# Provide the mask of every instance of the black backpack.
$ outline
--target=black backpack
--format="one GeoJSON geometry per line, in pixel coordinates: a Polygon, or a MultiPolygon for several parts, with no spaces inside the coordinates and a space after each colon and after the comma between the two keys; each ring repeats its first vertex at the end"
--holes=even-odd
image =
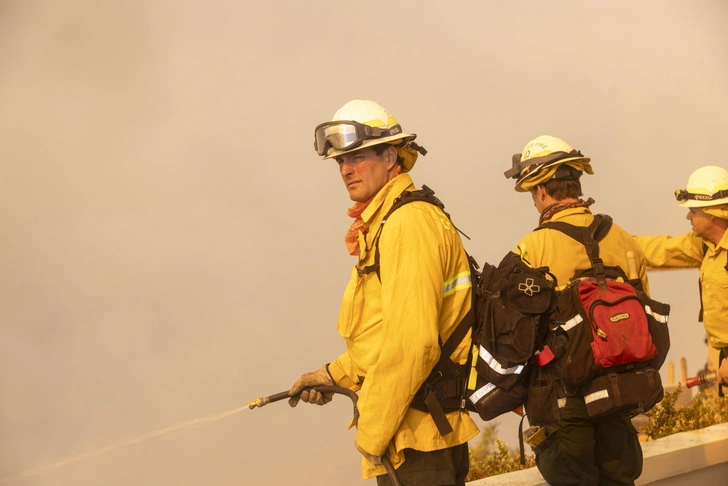
{"type": "Polygon", "coordinates": [[[575,226],[562,222],[546,222],[536,230],[548,228],[562,232],[584,245],[591,262],[591,268],[577,271],[567,286],[560,292],[558,308],[552,319],[552,327],[567,333],[568,342],[559,355],[564,382],[569,392],[573,393],[580,389],[584,397],[588,415],[597,416],[621,412],[641,413],[648,410],[663,398],[663,389],[658,371],[664,362],[670,345],[667,323],[671,306],[649,298],[644,292],[639,278],[629,279],[621,267],[607,267],[599,257],[599,242],[609,233],[612,223],[610,216],[598,214],[588,227],[575,226]]]}
{"type": "MultiPolygon", "coordinates": [[[[548,273],[548,268],[533,268],[512,251],[496,267],[485,262],[481,271],[473,258],[468,256],[473,287],[471,309],[445,342],[441,344],[441,357],[411,402],[412,407],[430,413],[438,429],[443,436],[453,431],[444,413],[464,409],[478,413],[483,420],[490,420],[502,414],[512,411],[525,403],[530,389],[538,394],[539,399],[526,404],[530,423],[543,424],[559,420],[558,399],[565,397],[553,351],[545,343],[548,339],[550,346],[563,347],[566,341],[566,334],[549,329],[549,315],[557,308],[556,279],[548,273]],[[464,365],[453,363],[449,357],[472,329],[472,345],[469,361],[464,365]]],[[[421,190],[403,192],[395,201],[383,219],[374,240],[375,252],[374,264],[357,270],[360,276],[379,271],[380,258],[378,240],[387,220],[395,210],[408,203],[422,201],[435,205],[449,218],[443,204],[428,187],[423,185],[421,190]]]]}

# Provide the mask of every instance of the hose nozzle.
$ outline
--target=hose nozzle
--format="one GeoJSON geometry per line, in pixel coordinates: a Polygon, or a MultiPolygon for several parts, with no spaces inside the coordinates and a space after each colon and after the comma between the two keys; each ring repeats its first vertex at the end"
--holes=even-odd
{"type": "Polygon", "coordinates": [[[262,407],[270,403],[282,400],[290,397],[288,391],[283,392],[266,397],[262,397],[248,403],[248,408],[252,410],[257,407],[258,408],[262,407]]]}
{"type": "Polygon", "coordinates": [[[717,378],[716,372],[705,372],[707,373],[702,373],[694,377],[687,378],[685,384],[687,388],[692,388],[692,387],[715,382],[717,378]]]}
{"type": "Polygon", "coordinates": [[[262,398],[257,398],[256,400],[248,402],[248,409],[252,410],[253,409],[257,407],[259,408],[271,402],[266,398],[268,397],[264,397],[262,398]]]}

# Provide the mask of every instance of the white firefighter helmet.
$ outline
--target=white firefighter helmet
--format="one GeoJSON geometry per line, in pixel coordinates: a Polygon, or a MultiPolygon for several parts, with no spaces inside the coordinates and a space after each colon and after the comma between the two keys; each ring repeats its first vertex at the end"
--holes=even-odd
{"type": "Polygon", "coordinates": [[[542,135],[528,142],[520,154],[515,154],[512,159],[512,168],[504,173],[506,177],[516,179],[515,189],[519,192],[526,192],[537,185],[542,184],[556,176],[556,166],[566,163],[580,173],[585,171],[590,174],[594,174],[590,164],[590,158],[584,156],[560,138],[547,135],[542,135]]]}
{"type": "Polygon", "coordinates": [[[690,175],[685,189],[679,189],[675,191],[676,200],[680,201],[679,206],[691,208],[694,207],[698,208],[702,207],[717,206],[728,204],[728,171],[718,166],[706,166],[696,170],[690,175]]]}
{"type": "MultiPolygon", "coordinates": [[[[376,102],[367,100],[352,100],[339,109],[334,115],[332,120],[316,126],[314,146],[318,154],[326,159],[334,158],[347,153],[367,147],[384,143],[390,143],[398,147],[398,151],[416,138],[416,134],[404,133],[396,118],[388,111],[376,102]]],[[[414,164],[414,160],[405,160],[404,171],[409,170],[414,164]]],[[[419,147],[412,144],[415,150],[419,147]]]]}

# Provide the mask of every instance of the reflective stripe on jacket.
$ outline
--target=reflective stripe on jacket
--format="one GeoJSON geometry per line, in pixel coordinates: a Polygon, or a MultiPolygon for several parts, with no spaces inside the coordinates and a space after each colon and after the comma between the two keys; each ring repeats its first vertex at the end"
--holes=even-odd
{"type": "Polygon", "coordinates": [[[700,268],[700,279],[702,290],[703,319],[710,346],[714,348],[728,347],[728,271],[725,267],[728,262],[728,232],[725,233],[718,245],[703,239],[691,232],[681,236],[673,237],[667,235],[651,236],[635,236],[636,240],[641,247],[651,268],[700,268]]]}
{"type": "MultiPolygon", "coordinates": [[[[548,266],[551,272],[557,277],[559,287],[564,287],[574,275],[577,270],[589,269],[592,265],[583,245],[572,238],[557,230],[547,228],[537,231],[531,232],[520,241],[514,251],[522,256],[534,267],[548,266]]],[[[649,295],[649,287],[646,272],[646,262],[641,249],[629,234],[616,224],[612,224],[611,229],[599,244],[600,256],[606,266],[619,266],[627,275],[629,271],[627,256],[627,252],[631,250],[635,253],[638,264],[638,274],[646,294],[649,295]]],[[[550,221],[561,221],[572,225],[587,227],[595,218],[588,208],[581,207],[563,210],[555,214],[550,221]]]]}
{"type": "MultiPolygon", "coordinates": [[[[438,208],[426,202],[413,202],[396,210],[383,227],[379,238],[380,272],[359,276],[355,266],[345,292],[338,322],[338,331],[346,341],[347,351],[329,365],[329,371],[337,385],[360,391],[358,404],[360,413],[356,442],[361,448],[374,455],[381,456],[392,442],[390,449],[392,463],[397,467],[403,460],[402,449],[409,448],[426,452],[460,445],[477,435],[479,429],[465,411],[445,414],[454,431],[442,438],[429,414],[409,407],[409,403],[430,372],[440,355],[440,339],[444,342],[470,308],[472,286],[467,258],[458,234],[444,213],[438,208]]],[[[374,240],[383,218],[399,193],[416,189],[407,173],[396,177],[380,190],[362,215],[367,232],[360,234],[359,268],[374,264],[374,240]]],[[[466,363],[471,340],[469,333],[452,356],[454,362],[466,363]]],[[[363,458],[363,479],[387,473],[382,466],[376,467],[363,458]]]]}

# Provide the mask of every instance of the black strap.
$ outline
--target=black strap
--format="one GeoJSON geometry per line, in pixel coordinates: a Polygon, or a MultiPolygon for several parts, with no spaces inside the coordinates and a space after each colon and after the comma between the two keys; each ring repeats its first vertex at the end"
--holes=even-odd
{"type": "MultiPolygon", "coordinates": [[[[702,283],[699,276],[698,282],[699,292],[700,309],[699,312],[698,321],[702,323],[703,321],[704,308],[702,294],[702,283]]],[[[702,244],[703,256],[703,260],[707,254],[708,248],[707,244],[703,242],[702,244]]],[[[728,271],[728,262],[726,268],[728,271]]]]}
{"type": "Polygon", "coordinates": [[[445,413],[439,403],[436,396],[432,390],[428,390],[424,401],[429,413],[430,413],[437,428],[441,435],[444,436],[454,431],[453,430],[445,415],[445,413]]]}
{"type": "MultiPolygon", "coordinates": [[[[728,359],[728,347],[720,349],[719,356],[718,365],[718,369],[720,366],[725,359],[728,359]]],[[[724,383],[720,383],[718,386],[718,396],[722,398],[725,396],[723,391],[724,387],[728,387],[728,384],[724,383]]]]}
{"type": "Polygon", "coordinates": [[[618,375],[615,373],[609,373],[608,377],[610,385],[610,390],[614,398],[617,407],[622,407],[622,402],[621,395],[619,387],[618,375]]]}
{"type": "Polygon", "coordinates": [[[454,352],[465,337],[467,333],[473,326],[475,322],[475,307],[474,302],[471,302],[471,307],[456,328],[448,338],[446,342],[442,345],[441,354],[448,357],[454,352]]]}
{"type": "Polygon", "coordinates": [[[374,239],[375,255],[375,259],[374,264],[361,268],[357,268],[358,276],[366,275],[375,271],[381,282],[380,269],[380,263],[379,240],[383,227],[390,216],[398,209],[403,206],[412,202],[421,201],[427,202],[440,208],[450,220],[450,215],[444,211],[444,204],[434,195],[434,191],[423,184],[422,189],[413,191],[404,191],[395,199],[392,206],[383,218],[378,229],[374,239]]]}
{"type": "Polygon", "coordinates": [[[521,466],[526,464],[525,457],[525,452],[523,434],[523,422],[526,416],[525,412],[524,414],[519,422],[518,433],[519,446],[520,454],[520,462],[521,466]]]}
{"type": "Polygon", "coordinates": [[[604,291],[606,288],[606,273],[603,261],[599,255],[599,243],[607,234],[611,228],[612,224],[612,217],[602,214],[596,214],[591,224],[587,227],[576,226],[561,221],[544,223],[534,230],[539,230],[548,228],[560,231],[585,246],[588,255],[591,261],[599,288],[604,291]]]}

